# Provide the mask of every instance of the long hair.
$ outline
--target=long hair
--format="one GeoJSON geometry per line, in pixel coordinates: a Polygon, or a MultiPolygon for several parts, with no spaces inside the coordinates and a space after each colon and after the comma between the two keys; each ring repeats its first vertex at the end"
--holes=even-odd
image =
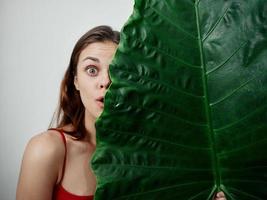
{"type": "Polygon", "coordinates": [[[77,72],[77,65],[80,54],[89,44],[97,42],[101,42],[110,41],[118,44],[120,39],[120,32],[112,30],[112,28],[108,26],[97,26],[84,34],[77,42],[73,49],[68,67],[61,83],[59,99],[59,104],[51,123],[50,126],[51,127],[54,120],[56,120],[56,127],[61,128],[69,124],[73,125],[74,130],[70,132],[65,132],[78,139],[82,139],[86,135],[86,131],[84,122],[85,114],[85,108],[81,100],[79,91],[77,91],[74,85],[74,78],[77,72]]]}

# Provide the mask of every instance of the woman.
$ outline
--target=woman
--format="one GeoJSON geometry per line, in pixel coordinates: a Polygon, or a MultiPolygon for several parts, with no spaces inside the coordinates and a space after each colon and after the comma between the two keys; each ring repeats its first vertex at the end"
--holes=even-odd
{"type": "MultiPolygon", "coordinates": [[[[60,100],[57,118],[58,124],[56,129],[51,129],[32,138],[26,147],[22,162],[21,170],[17,190],[17,200],[46,200],[50,199],[59,200],[88,200],[92,199],[96,188],[96,179],[91,168],[88,164],[95,149],[96,144],[95,127],[95,122],[103,110],[104,104],[104,95],[111,82],[108,73],[109,65],[119,42],[119,32],[113,30],[107,26],[100,26],[92,29],[82,36],[76,44],[72,53],[69,66],[65,74],[61,85],[60,96],[60,100]]],[[[215,200],[224,200],[224,193],[218,193],[215,200]]]]}
{"type": "Polygon", "coordinates": [[[96,179],[91,169],[88,165],[96,145],[95,128],[94,124],[97,117],[101,114],[104,105],[103,103],[105,92],[110,84],[110,80],[108,72],[109,65],[119,42],[119,32],[113,30],[107,26],[99,26],[89,31],[79,39],[73,50],[68,68],[65,74],[61,85],[59,106],[57,120],[58,118],[58,129],[51,129],[32,138],[26,147],[22,162],[21,170],[17,190],[17,200],[35,200],[61,199],[78,200],[93,199],[93,195],[96,187],[96,179]]]}

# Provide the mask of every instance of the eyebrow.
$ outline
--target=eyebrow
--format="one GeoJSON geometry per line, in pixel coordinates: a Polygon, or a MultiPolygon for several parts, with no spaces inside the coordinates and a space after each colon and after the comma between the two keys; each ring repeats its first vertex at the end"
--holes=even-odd
{"type": "Polygon", "coordinates": [[[98,62],[99,63],[100,62],[98,58],[89,56],[85,58],[81,61],[89,60],[87,59],[94,61],[94,62],[98,62]]]}

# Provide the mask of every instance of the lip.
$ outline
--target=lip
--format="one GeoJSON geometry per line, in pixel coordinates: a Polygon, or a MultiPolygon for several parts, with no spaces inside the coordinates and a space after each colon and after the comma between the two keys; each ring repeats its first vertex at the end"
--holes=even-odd
{"type": "Polygon", "coordinates": [[[104,108],[104,98],[102,95],[100,98],[99,96],[96,100],[97,105],[98,104],[100,108],[104,108]]]}

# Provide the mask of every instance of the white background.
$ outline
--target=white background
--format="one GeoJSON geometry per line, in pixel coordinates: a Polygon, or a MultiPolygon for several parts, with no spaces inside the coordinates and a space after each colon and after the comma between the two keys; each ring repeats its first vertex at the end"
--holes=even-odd
{"type": "Polygon", "coordinates": [[[95,26],[104,24],[112,26],[115,29],[120,30],[131,14],[133,9],[134,0],[48,0],[44,1],[38,0],[0,0],[0,7],[0,104],[0,199],[3,200],[15,199],[15,193],[20,165],[23,152],[28,140],[34,135],[47,129],[58,101],[59,86],[65,70],[68,64],[72,49],[76,41],[88,30],[95,26]]]}

